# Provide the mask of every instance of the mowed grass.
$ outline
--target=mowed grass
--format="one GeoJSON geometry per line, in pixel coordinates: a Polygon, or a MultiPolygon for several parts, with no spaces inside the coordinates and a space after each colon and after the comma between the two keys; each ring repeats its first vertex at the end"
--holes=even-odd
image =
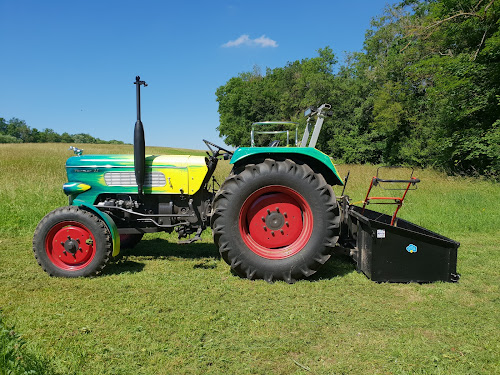
{"type": "MultiPolygon", "coordinates": [[[[37,223],[49,211],[68,203],[60,187],[66,180],[64,164],[70,153],[66,144],[34,145],[0,145],[0,305],[3,322],[9,332],[13,329],[24,340],[23,353],[43,364],[46,373],[79,374],[492,374],[500,372],[499,298],[500,188],[493,182],[445,176],[432,170],[418,170],[414,174],[423,180],[417,190],[409,193],[399,216],[461,242],[458,254],[458,272],[463,275],[459,283],[407,284],[373,283],[357,271],[348,258],[333,257],[313,278],[290,285],[280,282],[249,281],[235,276],[221,259],[208,231],[203,235],[203,241],[188,245],[177,245],[175,236],[165,234],[149,235],[124,259],[110,266],[102,276],[88,279],[60,279],[48,277],[35,262],[31,248],[31,237],[37,223]]],[[[341,176],[352,171],[346,192],[355,202],[363,199],[376,167],[339,165],[341,176]]],[[[108,145],[86,145],[85,153],[132,153],[132,146],[108,145]]],[[[220,181],[230,171],[227,162],[221,164],[217,173],[220,181]]],[[[147,149],[147,153],[180,153],[178,149],[147,149]]],[[[372,206],[371,209],[390,211],[392,207],[372,206]]],[[[342,188],[335,187],[339,196],[342,188]]]]}

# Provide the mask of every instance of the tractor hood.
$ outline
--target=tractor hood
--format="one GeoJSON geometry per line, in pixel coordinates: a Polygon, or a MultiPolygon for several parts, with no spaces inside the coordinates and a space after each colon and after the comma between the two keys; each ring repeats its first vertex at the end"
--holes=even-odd
{"type": "MultiPolygon", "coordinates": [[[[78,189],[64,189],[68,195],[80,194],[84,195],[87,202],[95,200],[99,194],[138,194],[138,189],[135,177],[133,155],[86,155],[70,157],[65,164],[69,183],[87,184],[91,188],[80,193],[78,189]]],[[[146,172],[144,190],[144,194],[183,194],[192,195],[200,189],[208,169],[206,163],[205,157],[185,155],[148,155],[146,159],[146,172]]]]}

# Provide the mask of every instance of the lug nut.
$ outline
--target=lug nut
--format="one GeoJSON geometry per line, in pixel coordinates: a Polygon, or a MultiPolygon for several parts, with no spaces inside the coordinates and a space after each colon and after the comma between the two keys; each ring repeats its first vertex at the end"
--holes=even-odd
{"type": "Polygon", "coordinates": [[[271,213],[269,209],[267,209],[267,214],[270,215],[271,213]]]}
{"type": "Polygon", "coordinates": [[[289,227],[289,223],[287,222],[285,222],[285,224],[288,228],[289,227]]]}
{"type": "Polygon", "coordinates": [[[284,232],[284,231],[281,229],[280,231],[283,236],[284,232]]]}
{"type": "Polygon", "coordinates": [[[261,219],[264,223],[265,221],[265,217],[261,217],[261,219]]]}
{"type": "Polygon", "coordinates": [[[279,207],[276,207],[276,212],[280,213],[279,212],[279,207]]]}
{"type": "Polygon", "coordinates": [[[264,231],[267,231],[267,227],[265,226],[263,226],[264,231]]]}
{"type": "Polygon", "coordinates": [[[274,231],[271,231],[271,235],[274,236],[275,236],[275,235],[274,231]]]}

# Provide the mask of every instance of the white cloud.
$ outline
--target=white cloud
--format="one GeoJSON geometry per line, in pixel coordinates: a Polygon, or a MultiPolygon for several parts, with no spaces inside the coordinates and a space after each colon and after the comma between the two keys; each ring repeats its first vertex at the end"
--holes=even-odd
{"type": "Polygon", "coordinates": [[[236,47],[242,45],[247,45],[250,43],[250,39],[248,35],[244,34],[246,35],[241,35],[240,37],[233,41],[229,41],[226,43],[221,46],[223,47],[236,47]]]}
{"type": "Polygon", "coordinates": [[[259,38],[251,39],[248,34],[244,34],[235,40],[229,41],[221,46],[225,48],[244,46],[261,47],[263,48],[268,47],[274,47],[272,48],[278,47],[277,42],[263,35],[259,38]]]}

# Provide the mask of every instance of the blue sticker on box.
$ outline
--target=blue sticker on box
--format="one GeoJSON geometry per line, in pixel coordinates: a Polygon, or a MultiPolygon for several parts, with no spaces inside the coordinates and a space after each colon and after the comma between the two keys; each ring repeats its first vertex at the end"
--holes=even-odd
{"type": "Polygon", "coordinates": [[[416,245],[412,244],[409,244],[406,248],[406,250],[410,253],[416,253],[418,249],[416,245]]]}

